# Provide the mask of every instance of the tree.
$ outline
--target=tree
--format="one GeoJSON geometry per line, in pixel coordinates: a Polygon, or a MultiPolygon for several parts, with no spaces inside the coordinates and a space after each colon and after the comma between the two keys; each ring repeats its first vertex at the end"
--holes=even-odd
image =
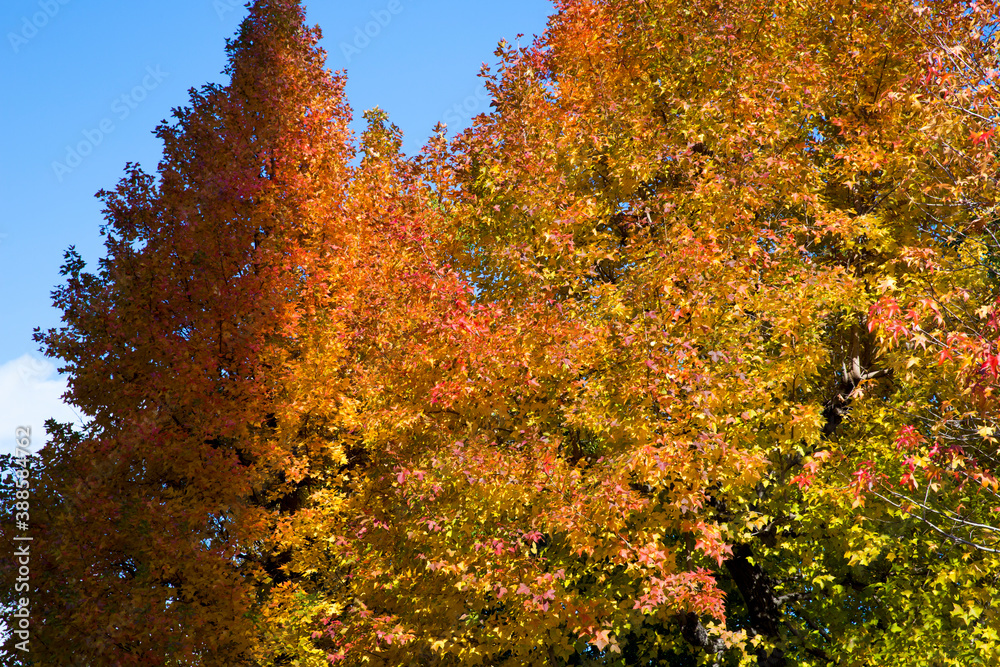
{"type": "MultiPolygon", "coordinates": [[[[67,398],[91,419],[82,434],[58,427],[42,453],[31,522],[38,554],[33,569],[32,664],[226,664],[244,664],[257,644],[254,610],[272,564],[254,548],[267,539],[273,509],[285,496],[272,470],[286,453],[273,419],[289,361],[298,353],[297,330],[322,298],[327,243],[345,227],[340,211],[350,150],[342,77],[330,75],[316,46],[319,32],[304,27],[302,8],[294,1],[256,2],[228,49],[230,84],[191,91],[191,102],[157,130],[165,149],[158,180],[131,164],[116,189],[99,193],[105,204],[105,256],[97,273],[88,273],[73,249],[66,254],[66,284],[53,294],[65,326],[35,335],[48,355],[62,359],[71,381],[67,398]]],[[[8,641],[6,659],[22,658],[8,641]]]]}
{"type": "MultiPolygon", "coordinates": [[[[991,604],[996,566],[996,409],[995,154],[988,146],[996,120],[996,8],[957,4],[824,3],[823,7],[745,3],[561,2],[546,35],[529,48],[501,48],[501,70],[490,79],[496,109],[458,142],[453,163],[463,182],[452,197],[472,239],[468,263],[484,296],[555,294],[563,309],[610,334],[594,355],[621,367],[652,371],[646,383],[627,392],[626,375],[589,369],[580,375],[611,410],[590,413],[592,431],[634,419],[672,443],[710,435],[758,463],[759,480],[748,487],[709,479],[691,520],[718,527],[731,546],[710,574],[726,595],[728,628],[753,636],[759,664],[971,664],[995,652],[998,619],[991,604]]],[[[655,659],[669,630],[713,655],[724,646],[673,600],[659,616],[613,616],[626,661],[655,659]]],[[[646,439],[636,433],[602,450],[662,507],[677,487],[628,464],[646,439]]]]}
{"type": "Polygon", "coordinates": [[[69,255],[68,285],[56,294],[69,326],[39,337],[73,372],[72,398],[95,420],[87,434],[60,430],[43,463],[45,571],[41,584],[53,659],[67,661],[71,644],[110,664],[481,664],[988,665],[999,648],[1000,617],[992,602],[998,570],[996,449],[1000,282],[996,230],[997,13],[992,5],[868,1],[796,4],[614,0],[562,0],[545,34],[526,47],[500,44],[497,71],[484,70],[495,108],[449,144],[440,128],[415,160],[400,154],[401,136],[382,111],[371,110],[354,167],[341,78],[328,76],[297,2],[257,2],[231,49],[231,86],[207,90],[162,133],[167,151],[159,185],[134,168],[109,201],[109,257],[92,277],[69,255]],[[128,624],[122,610],[141,609],[152,621],[128,624]],[[72,528],[95,541],[67,549],[72,528]],[[73,615],[83,604],[99,610],[96,621],[73,615]]]}

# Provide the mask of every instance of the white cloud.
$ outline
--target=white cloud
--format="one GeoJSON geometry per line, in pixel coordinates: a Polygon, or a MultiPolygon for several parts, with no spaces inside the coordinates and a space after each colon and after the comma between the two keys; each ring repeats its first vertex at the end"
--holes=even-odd
{"type": "Polygon", "coordinates": [[[76,412],[62,401],[61,396],[67,389],[67,380],[58,374],[55,366],[51,362],[26,353],[19,358],[0,365],[0,454],[14,453],[15,429],[20,426],[30,426],[32,434],[32,451],[37,451],[46,443],[47,434],[44,429],[44,422],[51,417],[63,422],[81,423],[76,412]]]}

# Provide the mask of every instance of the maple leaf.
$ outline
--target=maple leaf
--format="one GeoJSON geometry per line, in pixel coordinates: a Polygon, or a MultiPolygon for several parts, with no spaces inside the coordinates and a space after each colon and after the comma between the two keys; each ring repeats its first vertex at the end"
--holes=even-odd
{"type": "Polygon", "coordinates": [[[598,649],[603,651],[611,642],[609,636],[610,630],[601,630],[594,633],[591,643],[597,647],[598,649]]]}

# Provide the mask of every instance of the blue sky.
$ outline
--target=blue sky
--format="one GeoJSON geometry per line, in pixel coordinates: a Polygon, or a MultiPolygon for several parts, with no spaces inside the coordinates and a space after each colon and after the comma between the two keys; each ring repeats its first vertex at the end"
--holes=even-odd
{"type": "MultiPolygon", "coordinates": [[[[127,161],[139,162],[147,171],[154,171],[162,149],[152,130],[175,107],[186,104],[188,89],[223,80],[225,38],[232,36],[246,11],[241,0],[146,0],[139,2],[100,0],[3,0],[0,6],[0,69],[5,95],[0,107],[0,120],[6,131],[0,135],[0,430],[0,453],[12,451],[15,425],[32,425],[37,437],[47,416],[74,421],[74,413],[58,400],[66,384],[30,338],[33,328],[58,326],[60,313],[50,306],[50,292],[62,280],[58,273],[64,250],[73,244],[92,267],[100,256],[100,205],[93,193],[116,184],[127,161]]],[[[306,4],[308,23],[321,26],[330,69],[347,69],[349,99],[358,120],[364,110],[379,105],[405,133],[404,151],[417,153],[437,121],[448,122],[450,133],[467,126],[472,115],[488,110],[489,100],[477,75],[483,61],[492,64],[497,41],[542,33],[552,8],[549,0],[380,0],[316,1],[306,4]]]]}

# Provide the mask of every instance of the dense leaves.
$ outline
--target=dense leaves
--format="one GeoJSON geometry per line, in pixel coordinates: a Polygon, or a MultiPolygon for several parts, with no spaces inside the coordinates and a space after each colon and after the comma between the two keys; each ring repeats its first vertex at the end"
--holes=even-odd
{"type": "Polygon", "coordinates": [[[37,337],[71,372],[70,399],[93,419],[83,434],[61,427],[43,453],[36,484],[44,508],[34,529],[45,561],[35,580],[39,664],[942,665],[992,664],[1000,647],[997,449],[1000,370],[1000,243],[996,218],[997,20],[995,7],[954,1],[798,3],[604,0],[560,1],[545,33],[528,46],[499,45],[496,66],[482,71],[495,107],[449,143],[440,127],[417,158],[402,156],[400,131],[376,108],[354,154],[341,76],[328,73],[297,2],[261,0],[230,45],[229,86],[205,88],[160,131],[166,147],[158,181],[132,166],[107,202],[107,258],[93,275],[69,252],[66,284],[54,294],[67,325],[37,337]]]}

